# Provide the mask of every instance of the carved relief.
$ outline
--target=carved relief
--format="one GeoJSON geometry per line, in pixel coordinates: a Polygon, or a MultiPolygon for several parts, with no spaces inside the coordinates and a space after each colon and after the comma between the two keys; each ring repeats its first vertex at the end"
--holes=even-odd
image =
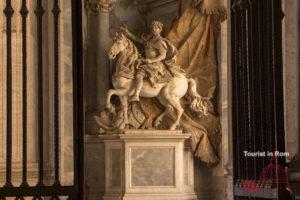
{"type": "MultiPolygon", "coordinates": [[[[154,34],[150,27],[150,36],[146,34],[141,36],[130,33],[125,27],[121,28],[123,33],[116,36],[114,44],[108,53],[111,60],[116,58],[115,65],[116,71],[112,79],[114,88],[107,92],[106,110],[95,117],[102,134],[108,130],[133,128],[148,129],[167,129],[174,130],[178,128],[192,134],[192,146],[196,157],[209,164],[216,164],[219,160],[217,150],[221,137],[220,130],[220,120],[214,108],[217,104],[217,69],[216,40],[220,30],[220,24],[226,17],[226,11],[219,1],[204,0],[202,1],[192,0],[181,1],[180,16],[172,25],[168,31],[165,38],[154,34]],[[176,55],[176,62],[171,62],[170,68],[165,62],[167,59],[164,52],[172,57],[172,46],[178,48],[176,55]],[[178,100],[172,98],[166,99],[162,91],[173,83],[172,90],[166,90],[167,96],[173,96],[176,92],[178,100]],[[109,101],[112,95],[117,95],[121,101],[109,101]],[[144,52],[136,48],[136,43],[142,43],[144,52]],[[175,90],[182,89],[180,96],[175,90]],[[167,103],[171,101],[178,106],[174,106],[167,103]],[[172,73],[171,69],[175,69],[176,73],[172,73]],[[153,91],[157,92],[157,95],[153,95],[153,91]],[[167,73],[170,77],[164,77],[167,73]],[[134,113],[141,113],[135,116],[134,113]],[[152,39],[157,41],[152,43],[152,39]],[[165,41],[160,44],[160,40],[165,41]],[[165,49],[160,47],[165,45],[165,49]],[[157,97],[151,99],[147,97],[157,97]]],[[[155,12],[147,13],[147,19],[160,19],[175,15],[168,10],[159,7],[155,12]]],[[[152,6],[161,1],[151,1],[152,6]]],[[[158,26],[159,32],[162,28],[158,26]]]]}
{"type": "MultiPolygon", "coordinates": [[[[137,128],[145,129],[150,128],[147,123],[153,124],[155,128],[159,128],[162,123],[164,117],[174,110],[176,114],[175,119],[169,127],[170,130],[175,130],[180,124],[181,117],[184,111],[180,101],[182,97],[186,96],[190,100],[186,102],[191,110],[200,117],[208,115],[211,105],[209,100],[200,96],[197,92],[195,80],[187,77],[184,71],[177,65],[175,61],[177,49],[166,39],[161,36],[163,25],[160,21],[153,21],[150,26],[151,33],[147,35],[142,35],[142,37],[138,37],[134,35],[125,27],[121,27],[122,33],[116,34],[115,41],[108,53],[109,59],[116,59],[116,71],[113,77],[113,84],[115,89],[111,89],[107,92],[106,107],[111,114],[111,118],[113,122],[113,129],[123,129],[127,127],[131,124],[129,120],[128,109],[129,102],[139,101],[140,97],[152,98],[156,97],[163,106],[165,110],[158,115],[154,121],[147,122],[147,115],[144,123],[137,128]],[[116,108],[111,102],[112,95],[116,95],[120,98],[121,106],[120,112],[116,113],[116,108]],[[145,46],[145,59],[140,55],[138,50],[132,40],[145,46]]],[[[96,117],[99,124],[103,128],[104,119],[96,117]]]]}

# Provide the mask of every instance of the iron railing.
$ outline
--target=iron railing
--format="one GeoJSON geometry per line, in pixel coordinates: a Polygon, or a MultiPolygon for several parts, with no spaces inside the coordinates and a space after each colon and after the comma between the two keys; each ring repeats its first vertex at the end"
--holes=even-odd
{"type": "Polygon", "coordinates": [[[6,120],[6,179],[5,184],[0,189],[0,199],[2,200],[8,197],[14,197],[17,199],[24,199],[24,197],[31,197],[34,199],[42,199],[47,196],[57,200],[61,196],[66,196],[70,199],[83,199],[83,134],[84,128],[83,87],[82,34],[82,11],[81,0],[71,0],[72,20],[72,32],[73,90],[73,125],[74,136],[73,140],[74,156],[74,180],[73,185],[65,186],[61,185],[60,176],[60,137],[59,120],[60,116],[59,105],[60,101],[59,90],[59,71],[60,67],[59,60],[59,20],[61,11],[60,6],[60,0],[52,0],[53,4],[52,14],[53,16],[53,32],[54,38],[53,42],[54,60],[54,152],[54,184],[49,186],[44,184],[44,174],[45,170],[44,161],[44,131],[44,125],[43,114],[44,116],[43,77],[44,70],[43,61],[43,31],[44,15],[45,11],[42,4],[47,0],[36,0],[36,6],[35,10],[29,10],[27,4],[30,0],[20,0],[22,4],[19,12],[22,20],[22,106],[22,139],[22,181],[20,186],[13,185],[12,180],[12,127],[13,123],[12,112],[12,51],[12,17],[18,14],[12,6],[12,0],[6,0],[5,8],[3,12],[6,19],[6,70],[7,70],[6,77],[7,105],[6,120]],[[34,12],[36,19],[36,38],[38,79],[38,103],[37,107],[38,111],[38,181],[36,186],[29,186],[27,175],[27,147],[28,143],[27,132],[27,113],[28,109],[27,96],[28,87],[27,82],[27,20],[29,12],[34,12]]]}
{"type": "MultiPolygon", "coordinates": [[[[232,0],[231,17],[231,22],[232,74],[233,124],[234,164],[235,199],[259,198],[278,199],[278,187],[270,184],[270,180],[260,180],[261,174],[266,166],[274,159],[266,154],[269,152],[279,151],[283,152],[285,148],[284,141],[283,97],[282,49],[281,25],[283,16],[281,5],[281,0],[232,0]],[[244,151],[255,152],[265,152],[266,156],[246,157],[244,151]],[[246,183],[251,183],[248,189],[246,183]],[[249,191],[252,187],[253,191],[249,191]]],[[[275,165],[284,165],[284,158],[275,157],[275,165]]],[[[276,173],[271,175],[276,181],[276,173]]]]}

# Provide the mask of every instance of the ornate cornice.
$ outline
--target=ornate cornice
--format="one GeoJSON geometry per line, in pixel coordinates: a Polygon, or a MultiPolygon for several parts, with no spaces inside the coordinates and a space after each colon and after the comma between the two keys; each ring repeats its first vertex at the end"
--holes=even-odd
{"type": "Polygon", "coordinates": [[[108,12],[114,8],[116,1],[117,0],[101,0],[93,1],[93,2],[90,0],[86,0],[85,2],[85,6],[86,10],[94,13],[101,12],[108,12]]]}

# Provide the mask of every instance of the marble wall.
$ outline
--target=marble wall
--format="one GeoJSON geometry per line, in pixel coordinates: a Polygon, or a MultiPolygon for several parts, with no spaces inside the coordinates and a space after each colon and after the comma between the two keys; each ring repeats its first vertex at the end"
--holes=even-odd
{"type": "Polygon", "coordinates": [[[91,135],[86,135],[85,138],[85,167],[86,165],[85,172],[85,188],[86,196],[87,194],[89,200],[98,200],[104,195],[105,185],[105,173],[106,175],[105,167],[104,162],[105,164],[105,148],[103,140],[99,140],[97,136],[91,135]],[[94,172],[97,171],[97,173],[94,172]]]}
{"type": "Polygon", "coordinates": [[[283,2],[283,10],[285,15],[283,21],[283,51],[284,90],[285,125],[286,141],[286,149],[290,154],[289,161],[299,152],[300,144],[299,132],[300,134],[299,126],[300,118],[299,120],[300,114],[299,89],[295,89],[299,87],[299,79],[300,71],[299,73],[300,59],[300,41],[299,37],[300,25],[300,13],[299,15],[300,4],[298,0],[287,0],[283,2]]]}
{"type": "Polygon", "coordinates": [[[221,125],[222,141],[219,147],[221,162],[217,166],[212,169],[212,185],[215,185],[212,188],[212,199],[233,199],[233,154],[232,149],[233,145],[232,140],[231,112],[231,67],[230,69],[231,61],[231,53],[230,20],[230,0],[222,0],[223,5],[226,7],[227,13],[227,20],[221,24],[221,31],[218,43],[218,56],[219,88],[219,103],[218,108],[220,115],[221,121],[221,125]]]}
{"type": "Polygon", "coordinates": [[[299,176],[300,172],[300,130],[299,132],[300,112],[299,78],[300,72],[299,73],[300,59],[300,41],[299,37],[300,25],[300,5],[299,1],[293,0],[288,0],[283,2],[283,9],[285,16],[283,20],[283,49],[284,93],[284,106],[286,143],[286,151],[290,153],[290,155],[287,159],[288,162],[290,162],[289,175],[290,186],[293,190],[294,194],[299,195],[300,193],[300,180],[299,176]]]}
{"type": "Polygon", "coordinates": [[[60,38],[60,50],[61,54],[60,65],[61,66],[60,71],[61,76],[60,81],[60,97],[61,105],[60,109],[61,113],[61,121],[60,125],[61,129],[61,149],[60,147],[62,169],[61,174],[62,183],[65,185],[69,185],[73,183],[74,175],[74,168],[73,161],[74,157],[73,152],[73,92],[73,82],[72,75],[73,71],[72,52],[72,39],[71,10],[71,1],[61,1],[62,13],[61,12],[60,31],[61,29],[60,38]]]}
{"type": "Polygon", "coordinates": [[[110,168],[112,176],[109,178],[111,178],[110,183],[111,183],[110,187],[115,187],[119,188],[121,185],[121,176],[122,158],[122,153],[121,149],[111,149],[111,151],[110,153],[112,162],[111,164],[111,168],[110,168]]]}

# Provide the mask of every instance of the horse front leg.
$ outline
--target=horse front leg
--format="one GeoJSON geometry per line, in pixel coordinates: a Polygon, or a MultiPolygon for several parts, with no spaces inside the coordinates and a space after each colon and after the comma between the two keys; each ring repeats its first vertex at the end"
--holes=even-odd
{"type": "Polygon", "coordinates": [[[173,109],[174,108],[170,105],[167,105],[163,113],[162,113],[155,119],[154,123],[154,127],[156,127],[156,128],[162,123],[164,116],[165,116],[170,113],[173,109]]]}
{"type": "Polygon", "coordinates": [[[124,119],[123,123],[125,123],[121,126],[125,128],[129,123],[128,114],[128,96],[123,96],[118,98],[120,98],[120,100],[122,107],[123,115],[124,119]]]}
{"type": "Polygon", "coordinates": [[[177,116],[175,121],[171,126],[169,130],[176,130],[176,129],[180,124],[180,120],[182,115],[184,111],[180,103],[180,102],[179,98],[178,98],[174,96],[170,96],[172,97],[168,99],[170,104],[174,107],[177,112],[177,116]]]}
{"type": "Polygon", "coordinates": [[[157,116],[154,122],[154,127],[156,127],[156,128],[162,123],[164,116],[165,116],[171,112],[172,112],[173,108],[169,102],[168,104],[168,102],[164,97],[159,95],[158,97],[157,97],[161,104],[165,106],[165,110],[160,114],[157,116]]]}
{"type": "Polygon", "coordinates": [[[108,112],[115,113],[115,107],[111,102],[111,97],[114,95],[116,95],[120,97],[127,96],[129,91],[130,90],[126,88],[123,88],[119,89],[112,89],[108,90],[106,99],[106,108],[110,111],[108,112]]]}
{"type": "Polygon", "coordinates": [[[111,102],[111,97],[115,94],[116,94],[117,91],[114,89],[109,89],[106,95],[106,107],[110,113],[115,113],[115,107],[111,102]]]}

